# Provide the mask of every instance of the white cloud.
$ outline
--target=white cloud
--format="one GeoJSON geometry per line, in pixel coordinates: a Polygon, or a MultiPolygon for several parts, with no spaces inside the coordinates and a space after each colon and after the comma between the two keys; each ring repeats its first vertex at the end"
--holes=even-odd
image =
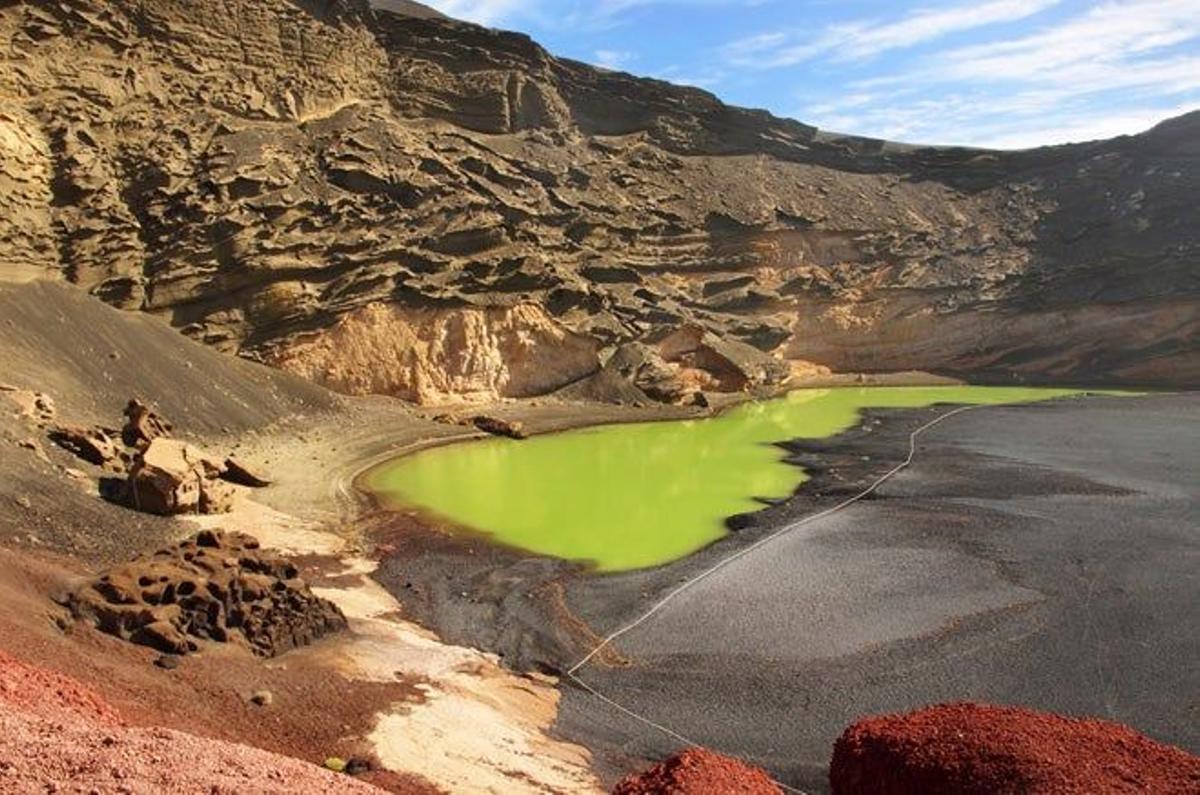
{"type": "Polygon", "coordinates": [[[616,70],[624,69],[627,64],[636,59],[636,53],[626,50],[599,49],[594,52],[594,64],[605,69],[616,70]]]}
{"type": "Polygon", "coordinates": [[[919,57],[899,73],[847,82],[834,96],[811,98],[798,116],[827,129],[915,142],[964,144],[1007,148],[1101,138],[1141,130],[1162,119],[1200,106],[1200,53],[1185,44],[1200,40],[1200,0],[1126,0],[1100,4],[1015,37],[959,47],[919,57]]]}
{"type": "Polygon", "coordinates": [[[490,26],[512,23],[523,11],[528,11],[536,4],[535,0],[421,0],[427,5],[449,16],[462,20],[490,26]]]}
{"type": "Polygon", "coordinates": [[[1200,0],[1138,0],[1134,2],[1107,3],[1060,24],[1017,39],[960,48],[944,54],[930,71],[930,77],[941,75],[955,79],[1061,81],[1093,76],[1104,79],[1115,75],[1112,66],[1125,66],[1129,59],[1185,42],[1200,35],[1200,0]]]}
{"type": "Polygon", "coordinates": [[[724,56],[741,67],[776,68],[793,65],[819,57],[829,57],[835,60],[848,60],[868,58],[890,50],[909,48],[953,34],[1000,23],[1017,21],[1039,13],[1057,4],[1061,0],[990,0],[982,3],[949,6],[936,9],[920,9],[894,21],[864,20],[828,26],[816,37],[808,38],[794,31],[763,33],[732,42],[724,48],[724,56]]]}
{"type": "Polygon", "coordinates": [[[705,6],[734,6],[751,7],[761,5],[773,0],[420,0],[428,5],[454,18],[490,26],[517,26],[521,23],[532,21],[544,28],[601,30],[614,27],[624,22],[629,12],[652,5],[705,6]]]}

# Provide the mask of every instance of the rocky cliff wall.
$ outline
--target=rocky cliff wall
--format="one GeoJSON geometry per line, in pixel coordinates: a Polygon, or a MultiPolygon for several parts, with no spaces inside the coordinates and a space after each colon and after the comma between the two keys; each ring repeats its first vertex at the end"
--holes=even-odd
{"type": "Polygon", "coordinates": [[[114,305],[161,314],[190,336],[244,356],[272,361],[348,391],[383,391],[418,399],[519,394],[566,385],[623,342],[660,340],[683,327],[698,327],[774,356],[842,370],[926,369],[978,378],[1200,384],[1199,268],[1200,114],[1181,117],[1139,137],[1013,153],[911,147],[831,136],[799,123],[724,105],[707,93],[555,59],[526,37],[445,20],[387,13],[350,0],[69,0],[53,4],[9,4],[0,10],[0,31],[12,44],[0,57],[0,247],[4,266],[66,278],[114,305]],[[464,336],[470,353],[436,353],[439,323],[482,317],[480,329],[515,314],[533,329],[530,346],[496,342],[491,332],[464,336]],[[566,363],[533,380],[520,375],[523,361],[547,362],[561,355],[566,363]]]}

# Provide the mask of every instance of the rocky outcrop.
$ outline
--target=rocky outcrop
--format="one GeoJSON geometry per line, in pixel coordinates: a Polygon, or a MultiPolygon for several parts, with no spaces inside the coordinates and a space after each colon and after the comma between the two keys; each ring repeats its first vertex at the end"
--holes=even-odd
{"type": "Polygon", "coordinates": [[[527,435],[521,422],[484,415],[473,417],[472,423],[476,428],[491,435],[504,437],[516,440],[524,440],[527,435]]]}
{"type": "Polygon", "coordinates": [[[865,718],[846,729],[835,745],[829,777],[834,795],[965,795],[1004,792],[1039,793],[1192,793],[1200,791],[1200,758],[1174,747],[1155,742],[1124,726],[1100,720],[1067,718],[1025,709],[971,704],[952,704],[932,707],[907,714],[865,718]]]}
{"type": "Polygon", "coordinates": [[[564,328],[535,305],[520,305],[509,308],[406,309],[393,305],[375,304],[347,313],[328,331],[275,346],[266,356],[268,363],[348,394],[388,394],[424,403],[521,397],[543,394],[595,372],[599,368],[596,342],[564,328]]]}
{"type": "Polygon", "coordinates": [[[215,514],[231,510],[234,493],[232,487],[221,478],[225,471],[223,462],[206,454],[198,448],[181,440],[158,438],[150,442],[144,451],[139,452],[132,464],[128,476],[125,494],[128,504],[136,510],[165,515],[189,513],[215,514]]]}
{"type": "Polygon", "coordinates": [[[714,793],[739,793],[743,795],[782,795],[783,791],[764,771],[735,759],[700,748],[690,748],[668,758],[643,772],[632,774],[619,782],[613,790],[614,795],[707,795],[714,793]]]}
{"type": "Polygon", "coordinates": [[[91,621],[102,631],[171,654],[186,654],[198,650],[200,641],[231,642],[242,644],[258,655],[272,657],[346,627],[346,619],[334,604],[313,594],[292,563],[264,552],[256,540],[243,534],[205,531],[192,538],[111,569],[68,597],[68,605],[77,617],[91,621]]]}
{"type": "MultiPolygon", "coordinates": [[[[1200,241],[1190,210],[1200,186],[1200,113],[1182,117],[1137,137],[1020,152],[911,147],[832,135],[769,114],[728,107],[703,91],[596,69],[552,56],[524,36],[479,28],[427,13],[396,15],[358,0],[223,2],[219,0],[72,0],[53,4],[9,4],[0,11],[0,32],[10,44],[0,61],[0,243],[8,260],[71,280],[115,305],[159,314],[196,339],[298,372],[347,392],[384,392],[426,402],[518,396],[558,390],[592,374],[621,344],[659,342],[689,329],[772,356],[839,370],[926,369],[984,379],[1200,383],[1195,267],[1200,241]]],[[[717,385],[740,380],[719,361],[717,385]]]]}
{"type": "Polygon", "coordinates": [[[71,425],[59,425],[49,429],[48,436],[51,441],[89,463],[112,470],[123,471],[127,456],[108,432],[100,428],[71,425]]]}
{"type": "Polygon", "coordinates": [[[48,429],[48,439],[83,460],[123,477],[101,479],[101,493],[109,499],[141,511],[163,515],[194,513],[208,514],[223,513],[232,509],[235,492],[232,484],[255,488],[268,486],[271,482],[233,458],[214,456],[187,442],[169,437],[173,427],[164,417],[137,398],[132,398],[124,409],[126,423],[120,431],[97,427],[56,425],[48,429]]]}
{"type": "Polygon", "coordinates": [[[126,420],[121,432],[121,439],[128,446],[144,450],[156,438],[169,436],[173,429],[172,424],[137,398],[131,398],[123,412],[126,420]]]}

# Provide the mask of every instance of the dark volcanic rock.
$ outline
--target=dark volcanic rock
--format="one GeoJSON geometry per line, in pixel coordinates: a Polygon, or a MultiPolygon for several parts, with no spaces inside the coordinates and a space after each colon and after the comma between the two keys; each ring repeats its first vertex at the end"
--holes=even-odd
{"type": "Polygon", "coordinates": [[[481,415],[473,418],[471,423],[478,429],[492,435],[505,437],[517,440],[528,438],[521,422],[507,420],[490,416],[481,415]]]}
{"type": "Polygon", "coordinates": [[[274,656],[346,627],[346,618],[334,604],[313,594],[292,563],[261,550],[256,540],[243,534],[205,531],[187,540],[111,569],[68,597],[68,604],[77,617],[91,621],[103,631],[168,654],[186,654],[198,650],[200,640],[241,643],[260,656],[274,656]]]}

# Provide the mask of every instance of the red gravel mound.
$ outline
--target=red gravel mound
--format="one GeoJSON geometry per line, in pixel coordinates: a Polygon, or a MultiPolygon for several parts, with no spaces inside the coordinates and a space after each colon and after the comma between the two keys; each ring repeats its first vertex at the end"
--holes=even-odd
{"type": "Polygon", "coordinates": [[[1193,795],[1200,792],[1200,758],[1174,747],[1155,742],[1126,727],[1095,719],[1074,719],[1022,709],[965,703],[935,706],[908,714],[867,718],[850,726],[836,742],[829,775],[834,795],[965,795],[1005,793],[1145,793],[1193,795]]]}
{"type": "Polygon", "coordinates": [[[300,761],[241,745],[206,739],[167,729],[124,727],[117,713],[97,695],[68,677],[23,664],[0,652],[0,793],[75,792],[103,795],[157,793],[259,793],[334,792],[355,795],[378,795],[379,789],[300,761]]]}
{"type": "Polygon", "coordinates": [[[692,748],[670,757],[640,774],[629,775],[614,788],[614,795],[732,795],[782,795],[782,791],[764,771],[741,762],[700,748],[692,748]]]}
{"type": "Polygon", "coordinates": [[[57,673],[29,666],[0,651],[0,704],[46,720],[77,718],[101,725],[116,726],[122,724],[119,715],[97,694],[74,680],[57,673]]]}

